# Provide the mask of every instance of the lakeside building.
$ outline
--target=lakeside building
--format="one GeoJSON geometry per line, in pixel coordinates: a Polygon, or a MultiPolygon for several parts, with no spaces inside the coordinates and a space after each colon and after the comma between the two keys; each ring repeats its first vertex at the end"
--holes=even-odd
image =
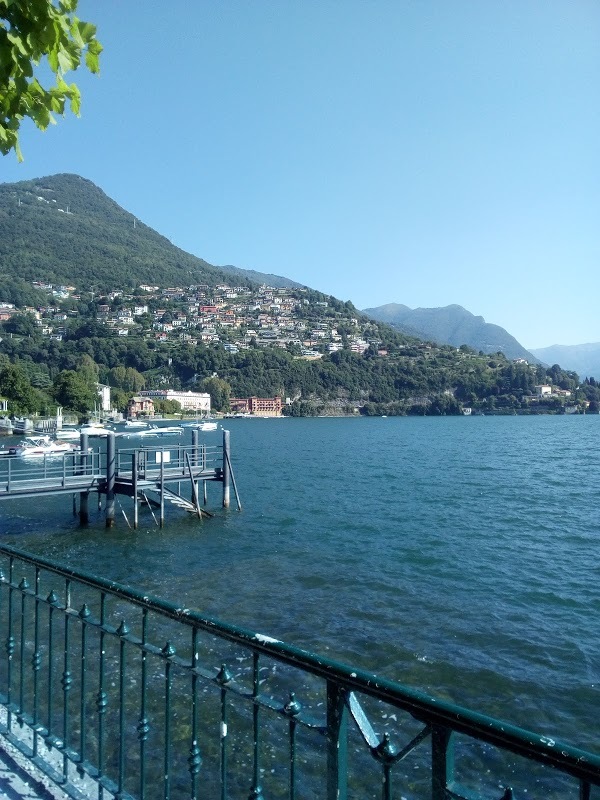
{"type": "Polygon", "coordinates": [[[280,395],[272,398],[261,398],[253,396],[248,398],[230,398],[230,406],[232,413],[247,414],[251,414],[263,416],[280,416],[282,411],[282,403],[280,395]]]}
{"type": "Polygon", "coordinates": [[[155,390],[145,390],[140,392],[140,396],[147,398],[152,398],[162,400],[169,400],[177,402],[181,407],[183,411],[196,411],[210,413],[211,409],[211,401],[210,394],[188,391],[180,391],[168,389],[157,389],[155,390]]]}
{"type": "Polygon", "coordinates": [[[100,407],[103,412],[111,412],[111,388],[110,386],[98,383],[96,384],[97,388],[97,392],[100,398],[100,407]]]}
{"type": "Polygon", "coordinates": [[[152,417],[154,416],[154,403],[149,397],[134,396],[128,401],[127,410],[127,416],[130,418],[135,418],[140,415],[152,417]]]}

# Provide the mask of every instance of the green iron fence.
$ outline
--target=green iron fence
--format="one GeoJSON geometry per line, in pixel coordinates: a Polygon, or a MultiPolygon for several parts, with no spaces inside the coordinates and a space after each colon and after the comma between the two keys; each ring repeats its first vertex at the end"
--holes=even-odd
{"type": "Polygon", "coordinates": [[[124,587],[5,546],[0,548],[0,640],[5,644],[0,657],[0,733],[74,798],[206,798],[363,800],[367,798],[457,800],[555,797],[591,800],[600,785],[600,758],[311,653],[260,634],[249,632],[124,587]]]}

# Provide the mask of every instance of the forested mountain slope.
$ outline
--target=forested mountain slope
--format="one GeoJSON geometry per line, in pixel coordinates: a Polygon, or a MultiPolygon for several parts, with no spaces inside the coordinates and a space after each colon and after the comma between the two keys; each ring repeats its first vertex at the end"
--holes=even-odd
{"type": "Polygon", "coordinates": [[[95,287],[100,291],[118,288],[129,289],[142,283],[164,286],[183,286],[234,281],[243,285],[266,282],[274,286],[299,285],[287,279],[232,267],[217,267],[178,248],[163,236],[144,224],[110,198],[92,182],[77,175],[63,174],[23,182],[0,184],[0,283],[18,278],[28,281],[39,280],[59,284],[95,287]]]}

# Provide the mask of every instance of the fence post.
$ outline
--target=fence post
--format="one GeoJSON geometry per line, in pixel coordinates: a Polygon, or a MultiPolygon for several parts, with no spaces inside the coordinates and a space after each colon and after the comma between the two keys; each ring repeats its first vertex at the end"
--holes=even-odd
{"type": "Polygon", "coordinates": [[[432,726],[431,735],[432,765],[431,771],[432,781],[432,800],[446,800],[448,787],[453,783],[454,777],[454,734],[450,729],[439,726],[432,726]]]}
{"type": "Polygon", "coordinates": [[[116,442],[114,433],[110,432],[107,436],[107,488],[106,511],[106,527],[110,528],[114,526],[115,516],[115,490],[116,468],[116,442]]]}
{"type": "Polygon", "coordinates": [[[346,692],[342,687],[332,681],[328,681],[327,688],[327,800],[347,800],[347,726],[348,710],[345,702],[346,692]]]}
{"type": "Polygon", "coordinates": [[[226,430],[223,430],[223,464],[222,468],[223,484],[223,508],[229,508],[230,504],[230,473],[229,469],[230,457],[230,432],[226,430]]]}

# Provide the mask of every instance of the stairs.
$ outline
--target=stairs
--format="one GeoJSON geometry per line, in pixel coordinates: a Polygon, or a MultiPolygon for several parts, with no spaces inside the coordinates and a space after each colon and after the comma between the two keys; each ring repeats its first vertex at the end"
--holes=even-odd
{"type": "MultiPolygon", "coordinates": [[[[176,507],[198,516],[204,515],[208,516],[212,516],[202,509],[198,510],[193,502],[187,500],[181,496],[165,487],[164,490],[164,500],[176,507]]],[[[151,492],[160,495],[160,488],[155,485],[145,487],[141,497],[156,507],[160,507],[160,502],[153,497],[147,496],[151,492]]]]}

